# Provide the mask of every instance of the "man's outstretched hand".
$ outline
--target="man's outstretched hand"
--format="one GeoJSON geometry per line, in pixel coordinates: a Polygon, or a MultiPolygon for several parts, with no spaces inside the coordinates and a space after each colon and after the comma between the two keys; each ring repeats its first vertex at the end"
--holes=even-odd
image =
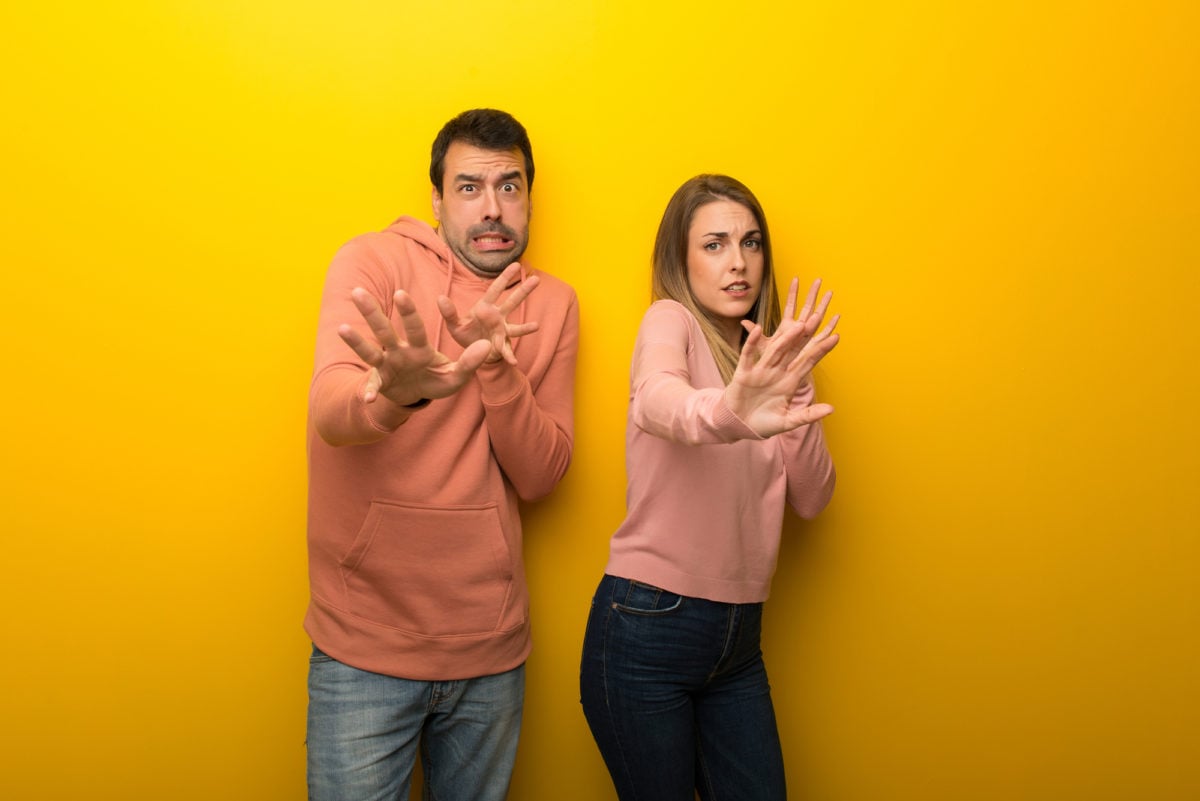
{"type": "Polygon", "coordinates": [[[401,331],[397,331],[391,324],[389,316],[370,293],[359,287],[351,292],[352,300],[373,334],[373,340],[363,336],[346,323],[339,327],[338,334],[371,369],[364,390],[364,400],[369,403],[381,395],[399,405],[410,405],[425,399],[443,398],[455,393],[467,382],[492,351],[494,345],[489,339],[478,339],[468,343],[457,362],[430,347],[424,324],[411,297],[403,290],[396,290],[392,302],[401,319],[401,331]]]}

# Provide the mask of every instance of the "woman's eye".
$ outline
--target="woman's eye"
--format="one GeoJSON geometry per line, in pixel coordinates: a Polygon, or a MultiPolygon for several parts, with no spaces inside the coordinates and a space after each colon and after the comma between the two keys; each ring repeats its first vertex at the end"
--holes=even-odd
{"type": "Polygon", "coordinates": [[[744,246],[751,250],[758,250],[761,246],[761,240],[751,239],[744,242],[744,246]]]}
{"type": "Polygon", "coordinates": [[[708,251],[713,252],[717,251],[720,247],[720,242],[712,241],[704,244],[704,249],[708,251]]]}

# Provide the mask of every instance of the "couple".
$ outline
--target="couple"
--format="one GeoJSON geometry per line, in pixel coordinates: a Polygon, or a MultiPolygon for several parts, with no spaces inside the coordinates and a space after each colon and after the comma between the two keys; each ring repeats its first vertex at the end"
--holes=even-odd
{"type": "MultiPolygon", "coordinates": [[[[342,247],[329,269],[321,305],[308,430],[310,604],[304,625],[313,642],[309,676],[308,779],[311,799],[405,799],[419,750],[429,799],[501,799],[506,796],[520,730],[525,661],[531,649],[518,501],[542,498],[561,480],[570,459],[578,312],[576,296],[566,283],[517,262],[527,245],[534,166],[530,142],[522,125],[504,112],[480,108],[454,117],[434,139],[430,169],[435,229],[408,216],[342,247]]],[[[735,179],[707,174],[687,181],[668,203],[653,251],[654,302],[643,320],[634,352],[627,442],[628,506],[586,626],[580,690],[585,714],[621,799],[784,798],[783,764],[759,642],[761,612],[775,564],[785,503],[810,518],[829,502],[835,476],[818,421],[833,409],[815,402],[810,370],[837,343],[836,318],[822,327],[829,301],[814,284],[800,310],[795,279],[780,313],[765,215],[752,193],[735,179]]]]}

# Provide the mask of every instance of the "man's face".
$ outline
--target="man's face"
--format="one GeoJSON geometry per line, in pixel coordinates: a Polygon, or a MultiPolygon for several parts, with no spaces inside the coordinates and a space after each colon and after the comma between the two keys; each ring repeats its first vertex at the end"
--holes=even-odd
{"type": "Polygon", "coordinates": [[[506,151],[486,150],[461,142],[453,142],[446,152],[442,194],[434,186],[432,194],[433,214],[439,224],[438,233],[458,258],[472,271],[483,277],[494,277],[522,255],[527,245],[530,214],[529,192],[523,154],[516,148],[506,151]]]}

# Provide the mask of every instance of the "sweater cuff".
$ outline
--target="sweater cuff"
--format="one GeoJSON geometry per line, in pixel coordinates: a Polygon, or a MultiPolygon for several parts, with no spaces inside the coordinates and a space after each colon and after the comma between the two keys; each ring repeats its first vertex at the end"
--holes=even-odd
{"type": "Polygon", "coordinates": [[[715,429],[727,443],[741,440],[764,440],[739,417],[728,406],[723,392],[721,392],[713,409],[713,424],[715,429]]]}

